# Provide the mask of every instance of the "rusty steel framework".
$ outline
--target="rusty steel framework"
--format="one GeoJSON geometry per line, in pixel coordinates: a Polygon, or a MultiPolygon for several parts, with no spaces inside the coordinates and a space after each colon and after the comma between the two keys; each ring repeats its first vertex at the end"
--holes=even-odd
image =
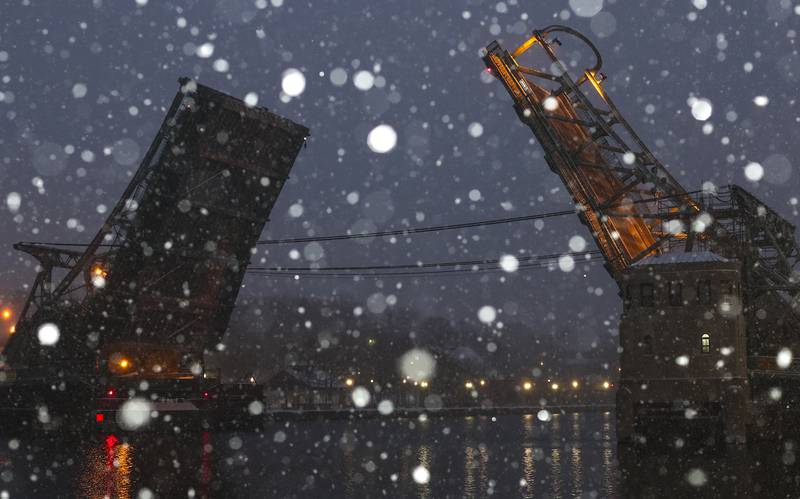
{"type": "MultiPolygon", "coordinates": [[[[488,70],[501,80],[514,100],[514,107],[522,122],[529,126],[544,149],[547,161],[553,171],[560,176],[580,210],[581,219],[590,229],[595,240],[605,257],[610,272],[615,275],[642,258],[662,250],[668,241],[682,236],[665,230],[655,210],[657,201],[668,202],[674,215],[690,217],[699,213],[697,204],[654,156],[619,112],[602,87],[602,58],[590,40],[575,30],[561,25],[533,31],[533,36],[513,52],[508,52],[495,41],[487,47],[484,59],[488,70]],[[576,80],[571,76],[567,67],[556,54],[557,39],[550,40],[548,36],[560,32],[574,36],[588,45],[596,60],[576,80]],[[517,60],[535,48],[541,49],[550,65],[547,70],[521,65],[517,60]]],[[[690,248],[693,240],[687,237],[686,244],[690,248]]]]}
{"type": "Polygon", "coordinates": [[[744,312],[748,318],[748,339],[751,356],[774,352],[781,341],[796,342],[800,324],[795,308],[800,288],[800,276],[797,269],[800,258],[794,226],[741,187],[731,186],[708,192],[687,192],[669,173],[624,119],[603,87],[602,58],[598,50],[587,37],[569,27],[554,25],[533,32],[531,37],[511,53],[495,41],[488,45],[483,59],[487,69],[501,81],[512,98],[520,120],[530,128],[543,148],[550,168],[560,177],[575,202],[579,218],[588,227],[605,258],[608,271],[618,282],[631,265],[649,256],[674,251],[710,251],[741,262],[744,281],[744,312]],[[560,33],[577,39],[588,46],[594,61],[573,78],[569,65],[556,55],[562,42],[553,36],[560,33]],[[535,62],[530,67],[521,63],[523,56],[535,62]]]}
{"type": "Polygon", "coordinates": [[[147,343],[173,349],[192,359],[202,358],[203,351],[219,341],[226,328],[253,248],[297,156],[310,130],[264,109],[248,106],[242,101],[184,78],[159,130],[127,188],[85,250],[78,252],[26,242],[14,246],[38,259],[39,271],[13,335],[3,354],[8,365],[20,368],[87,360],[89,365],[108,344],[147,343]],[[42,349],[36,337],[37,328],[48,321],[57,324],[62,332],[58,349],[42,349]],[[66,269],[63,279],[53,282],[53,269],[66,269]]]}

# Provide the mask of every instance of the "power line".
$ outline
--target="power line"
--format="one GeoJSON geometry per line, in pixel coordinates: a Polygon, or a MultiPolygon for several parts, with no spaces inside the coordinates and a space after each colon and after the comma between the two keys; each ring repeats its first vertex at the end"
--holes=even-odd
{"type": "Polygon", "coordinates": [[[255,244],[262,245],[269,245],[312,242],[341,240],[403,235],[461,229],[475,227],[520,222],[569,215],[573,215],[577,212],[573,209],[554,212],[479,221],[417,228],[409,228],[367,233],[347,234],[324,236],[315,236],[294,238],[260,240],[255,244]]]}
{"type": "MultiPolygon", "coordinates": [[[[482,261],[452,262],[441,262],[418,265],[407,264],[403,265],[386,265],[339,267],[332,267],[317,269],[306,267],[283,268],[279,267],[256,267],[248,269],[247,273],[256,275],[289,276],[300,275],[318,277],[351,277],[406,276],[417,276],[435,274],[466,273],[503,271],[503,269],[495,266],[500,260],[480,260],[482,261]]],[[[525,257],[520,259],[519,269],[547,268],[562,256],[585,256],[578,262],[594,262],[603,259],[598,250],[586,252],[525,257]]]]}
{"type": "MultiPolygon", "coordinates": [[[[350,266],[328,267],[316,269],[309,267],[258,267],[252,266],[247,270],[252,271],[313,271],[317,270],[322,271],[353,271],[394,269],[399,270],[450,267],[470,266],[494,264],[499,264],[501,259],[485,259],[479,260],[450,261],[425,263],[375,265],[361,266],[350,266]]],[[[568,253],[524,256],[516,258],[520,262],[532,262],[557,259],[563,256],[575,256],[600,254],[600,250],[589,250],[591,251],[568,253]]]]}
{"type": "MultiPolygon", "coordinates": [[[[317,278],[321,279],[330,278],[347,278],[351,279],[355,278],[406,277],[425,277],[429,276],[438,277],[453,275],[462,275],[478,273],[505,272],[500,268],[482,268],[478,269],[460,269],[438,270],[395,272],[344,273],[306,272],[255,272],[250,275],[256,275],[273,277],[304,278],[317,278]]],[[[549,262],[548,265],[521,265],[517,271],[541,270],[549,268],[553,262],[549,262]]],[[[601,258],[591,258],[582,262],[592,264],[604,260],[601,258]]]]}
{"type": "MultiPolygon", "coordinates": [[[[314,236],[293,238],[258,240],[256,245],[272,245],[311,242],[329,241],[381,237],[397,235],[406,235],[476,227],[519,222],[577,214],[578,208],[560,211],[479,221],[417,228],[410,228],[366,233],[333,235],[329,236],[314,236]]],[[[671,195],[631,201],[631,204],[645,204],[684,196],[684,194],[671,195]]],[[[691,195],[704,192],[700,190],[685,193],[691,195]]]]}
{"type": "MultiPolygon", "coordinates": [[[[408,228],[385,231],[351,234],[343,234],[324,236],[314,236],[293,238],[258,240],[256,245],[270,245],[339,240],[357,239],[398,235],[407,235],[484,226],[520,222],[575,214],[577,212],[573,209],[553,212],[478,221],[417,228],[408,228]]],[[[88,243],[65,243],[25,242],[24,244],[60,247],[87,247],[88,243]]],[[[102,244],[99,247],[118,247],[118,245],[102,244]]]]}
{"type": "MultiPolygon", "coordinates": [[[[407,235],[475,227],[520,222],[575,214],[581,210],[572,209],[553,212],[471,222],[416,228],[410,228],[355,234],[344,234],[325,236],[314,236],[293,238],[258,240],[256,245],[272,245],[311,242],[328,241],[381,237],[396,235],[407,235]]],[[[23,242],[23,244],[70,247],[87,247],[88,243],[67,243],[23,242]]],[[[631,204],[653,203],[662,200],[683,197],[684,193],[673,195],[631,201],[631,204]]],[[[706,192],[702,190],[688,191],[686,194],[691,195],[706,192]]],[[[120,245],[100,244],[99,247],[117,247],[120,245]]]]}

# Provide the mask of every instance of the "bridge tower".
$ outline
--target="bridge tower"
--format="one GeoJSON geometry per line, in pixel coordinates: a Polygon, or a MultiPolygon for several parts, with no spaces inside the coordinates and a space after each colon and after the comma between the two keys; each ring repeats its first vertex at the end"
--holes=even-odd
{"type": "Polygon", "coordinates": [[[98,391],[112,378],[119,380],[151,376],[176,380],[202,379],[204,352],[219,343],[226,329],[253,250],[295,160],[310,133],[307,128],[261,108],[184,78],[157,134],[134,176],[98,232],[81,252],[22,242],[14,247],[37,258],[39,272],[13,336],[0,357],[0,364],[12,370],[14,382],[8,400],[35,402],[37,389],[44,401],[57,379],[67,384],[61,391],[76,399],[83,390],[98,391]],[[57,332],[57,343],[41,341],[40,332],[44,325],[57,332]],[[54,270],[63,274],[55,280],[54,270]]]}
{"type": "Polygon", "coordinates": [[[800,290],[797,268],[800,252],[794,237],[794,226],[740,187],[730,186],[688,193],[663,166],[621,114],[604,88],[601,53],[586,36],[569,27],[554,25],[533,32],[531,37],[511,52],[495,41],[485,49],[485,69],[497,77],[508,91],[519,119],[529,127],[543,148],[550,169],[560,177],[574,201],[578,217],[586,225],[605,259],[605,266],[618,285],[624,304],[620,327],[621,375],[618,387],[618,431],[622,439],[632,436],[637,422],[653,412],[689,419],[710,413],[721,418],[728,437],[744,440],[746,425],[757,420],[765,406],[764,391],[778,386],[785,397],[798,398],[790,367],[775,368],[775,357],[780,348],[799,346],[800,321],[795,310],[795,298],[800,290]],[[587,49],[591,64],[565,62],[557,53],[573,54],[587,49]]]}

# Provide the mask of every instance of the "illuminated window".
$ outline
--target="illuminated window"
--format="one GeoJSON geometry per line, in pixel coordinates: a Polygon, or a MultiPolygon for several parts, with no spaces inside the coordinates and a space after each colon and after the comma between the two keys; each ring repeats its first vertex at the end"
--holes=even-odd
{"type": "Polygon", "coordinates": [[[710,335],[706,333],[704,333],[701,337],[701,349],[702,353],[710,353],[711,349],[710,339],[710,335]]]}

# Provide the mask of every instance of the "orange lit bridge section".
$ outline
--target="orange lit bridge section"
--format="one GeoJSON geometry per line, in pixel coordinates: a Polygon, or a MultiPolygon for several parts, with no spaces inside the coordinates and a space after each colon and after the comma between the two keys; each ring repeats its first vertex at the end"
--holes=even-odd
{"type": "Polygon", "coordinates": [[[687,252],[691,251],[694,240],[687,222],[699,214],[699,206],[655,157],[620,114],[603,87],[602,59],[596,47],[582,34],[568,27],[555,25],[534,32],[528,40],[511,53],[495,41],[488,46],[484,58],[487,70],[502,82],[513,99],[515,109],[521,121],[530,127],[545,152],[545,157],[552,170],[559,175],[575,202],[580,218],[590,229],[595,240],[605,257],[608,270],[615,277],[630,265],[649,255],[664,251],[681,239],[687,252]],[[556,53],[563,42],[550,36],[562,32],[576,47],[563,47],[572,61],[562,61],[556,53]],[[573,78],[574,67],[579,67],[587,46],[594,61],[573,78]],[[524,58],[530,65],[526,66],[517,61],[524,58]]]}

